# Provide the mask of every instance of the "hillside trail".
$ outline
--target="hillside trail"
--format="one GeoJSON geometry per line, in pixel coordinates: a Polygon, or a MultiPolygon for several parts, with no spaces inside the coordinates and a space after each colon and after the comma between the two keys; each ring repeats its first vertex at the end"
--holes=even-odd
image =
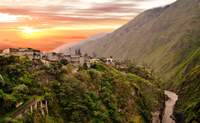
{"type": "Polygon", "coordinates": [[[169,91],[165,90],[164,94],[165,92],[165,94],[168,98],[168,100],[166,100],[165,104],[165,108],[164,112],[163,119],[162,123],[175,123],[175,121],[170,117],[173,115],[174,107],[176,103],[176,102],[178,99],[178,95],[176,95],[176,93],[169,91]]]}

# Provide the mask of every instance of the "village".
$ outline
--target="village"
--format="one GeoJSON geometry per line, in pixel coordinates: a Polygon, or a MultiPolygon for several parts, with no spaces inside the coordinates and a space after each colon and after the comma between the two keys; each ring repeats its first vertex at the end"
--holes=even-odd
{"type": "MultiPolygon", "coordinates": [[[[34,62],[41,61],[45,64],[48,65],[52,63],[56,63],[64,61],[66,65],[67,64],[71,64],[74,66],[72,71],[73,73],[77,73],[79,66],[87,65],[87,67],[90,67],[91,65],[92,64],[103,60],[95,57],[92,57],[86,54],[82,55],[80,48],[65,54],[64,53],[48,52],[42,52],[42,51],[31,48],[6,48],[8,49],[0,50],[0,56],[6,57],[15,56],[24,57],[28,58],[34,62]]],[[[27,115],[28,111],[29,112],[33,113],[33,111],[41,111],[42,115],[45,116],[48,114],[48,107],[47,100],[44,99],[40,97],[33,97],[25,103],[21,102],[17,103],[16,105],[16,109],[15,111],[11,113],[11,117],[14,118],[20,118],[24,116],[22,115],[27,115]]],[[[113,60],[110,56],[109,58],[105,58],[103,61],[105,63],[108,65],[113,65],[113,60]]],[[[0,76],[2,79],[1,73],[0,76]]]]}
{"type": "MultiPolygon", "coordinates": [[[[86,54],[83,55],[81,52],[81,50],[79,49],[74,50],[74,52],[70,51],[69,53],[63,54],[65,53],[47,52],[42,52],[42,51],[31,48],[6,48],[8,49],[0,50],[0,56],[23,56],[27,57],[31,60],[40,60],[45,64],[47,64],[57,62],[64,61],[75,66],[81,66],[85,64],[88,66],[90,66],[91,63],[94,63],[100,61],[100,59],[90,56],[86,54]]],[[[104,62],[107,64],[111,64],[110,65],[114,63],[112,57],[108,57],[110,58],[105,58],[104,62]]]]}

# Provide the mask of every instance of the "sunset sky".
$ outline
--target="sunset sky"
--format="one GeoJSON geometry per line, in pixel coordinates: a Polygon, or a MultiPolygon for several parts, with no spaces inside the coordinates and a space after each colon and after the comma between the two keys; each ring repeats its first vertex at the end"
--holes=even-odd
{"type": "Polygon", "coordinates": [[[104,32],[110,32],[126,23],[144,10],[156,7],[161,6],[174,2],[176,0],[0,0],[0,49],[11,47],[30,47],[35,48],[46,51],[51,50],[63,44],[77,42],[83,40],[92,35],[104,32]]]}

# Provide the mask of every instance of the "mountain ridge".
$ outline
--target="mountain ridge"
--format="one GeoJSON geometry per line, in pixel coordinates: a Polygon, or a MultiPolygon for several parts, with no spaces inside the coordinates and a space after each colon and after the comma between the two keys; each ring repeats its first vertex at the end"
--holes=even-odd
{"type": "Polygon", "coordinates": [[[89,42],[79,46],[76,48],[80,48],[83,52],[91,55],[94,53],[101,57],[107,57],[112,56],[116,59],[121,60],[127,60],[127,59],[136,61],[139,64],[144,63],[150,65],[158,73],[162,74],[167,72],[167,75],[162,76],[163,80],[167,80],[175,75],[176,71],[172,71],[177,65],[181,64],[180,61],[187,59],[188,56],[184,52],[188,50],[196,50],[200,46],[198,42],[200,23],[199,25],[200,17],[199,13],[200,9],[200,0],[179,0],[172,4],[164,7],[152,9],[144,12],[128,23],[120,28],[116,30],[112,33],[101,38],[95,41],[89,42]],[[187,41],[183,39],[189,36],[192,38],[196,38],[196,40],[187,41]],[[194,43],[195,47],[192,46],[194,43]]]}

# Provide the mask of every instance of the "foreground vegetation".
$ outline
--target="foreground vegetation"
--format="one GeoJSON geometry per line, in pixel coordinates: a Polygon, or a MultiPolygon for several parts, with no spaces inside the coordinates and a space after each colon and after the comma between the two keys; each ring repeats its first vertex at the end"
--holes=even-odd
{"type": "Polygon", "coordinates": [[[106,123],[110,122],[117,123],[135,123],[150,122],[151,118],[151,112],[158,110],[160,110],[160,105],[163,97],[163,93],[159,87],[158,81],[143,69],[143,72],[140,72],[140,69],[135,70],[133,66],[127,71],[118,70],[113,67],[101,63],[92,64],[91,68],[83,67],[79,67],[78,71],[74,73],[74,68],[71,64],[66,65],[61,63],[56,63],[48,65],[43,64],[41,61],[31,61],[27,58],[11,56],[11,57],[1,57],[0,58],[0,122],[11,122],[15,123],[22,122],[34,122],[41,123],[39,122],[60,123],[66,122],[73,123],[106,123]],[[16,110],[16,105],[20,103],[25,103],[32,98],[36,96],[48,100],[48,105],[49,111],[48,116],[42,116],[41,112],[37,112],[29,113],[18,119],[11,117],[12,112],[16,110]]]}
{"type": "Polygon", "coordinates": [[[200,83],[200,65],[198,65],[192,69],[185,77],[185,79],[180,86],[178,94],[179,94],[179,100],[177,106],[177,111],[182,112],[184,112],[186,121],[186,123],[199,123],[200,121],[200,83]]]}
{"type": "Polygon", "coordinates": [[[171,82],[165,83],[169,86],[167,87],[172,87],[177,93],[179,95],[179,99],[177,103],[177,108],[176,108],[178,112],[183,112],[185,116],[186,123],[195,123],[200,122],[200,72],[200,36],[199,34],[200,30],[199,28],[196,30],[194,30],[187,34],[183,40],[182,45],[183,45],[187,46],[186,50],[179,56],[181,56],[178,63],[173,69],[174,73],[170,73],[174,76],[171,78],[171,82]]]}

